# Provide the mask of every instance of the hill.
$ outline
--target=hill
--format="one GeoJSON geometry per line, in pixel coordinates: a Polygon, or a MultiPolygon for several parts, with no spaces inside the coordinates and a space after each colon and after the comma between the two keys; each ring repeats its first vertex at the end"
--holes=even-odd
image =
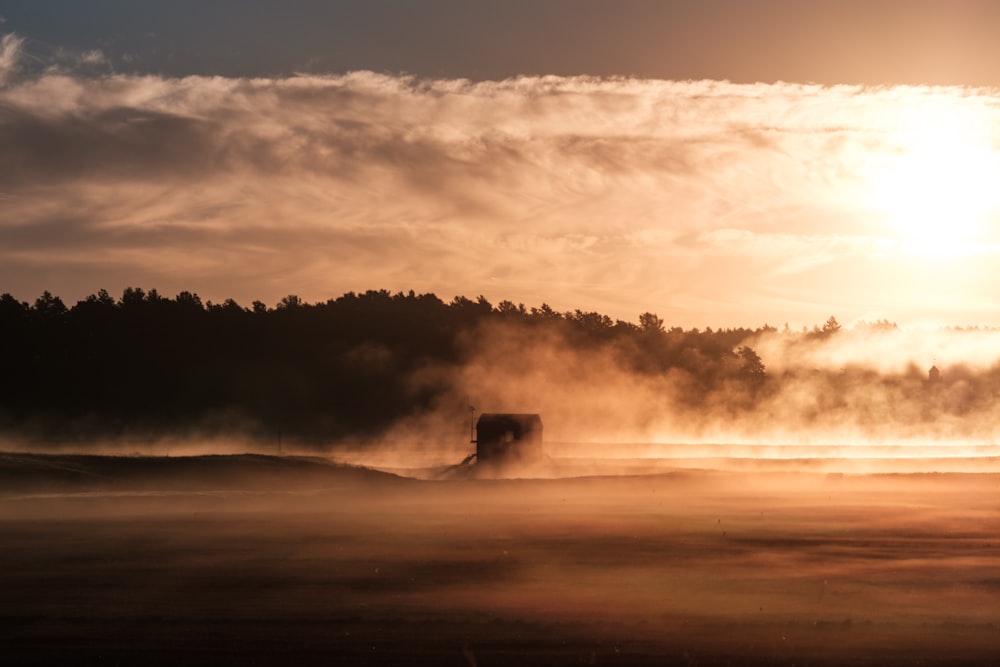
{"type": "Polygon", "coordinates": [[[360,467],[334,463],[320,457],[287,457],[253,454],[189,456],[177,457],[15,453],[0,453],[0,493],[82,492],[103,491],[133,491],[151,489],[160,491],[249,490],[313,489],[356,484],[372,485],[402,479],[397,476],[360,467]]]}

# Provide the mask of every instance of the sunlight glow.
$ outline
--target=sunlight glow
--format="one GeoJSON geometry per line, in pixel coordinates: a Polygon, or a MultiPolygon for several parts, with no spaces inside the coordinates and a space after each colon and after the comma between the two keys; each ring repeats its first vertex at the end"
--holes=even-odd
{"type": "Polygon", "coordinates": [[[908,254],[940,257],[972,254],[989,238],[989,223],[1000,218],[1000,157],[985,123],[964,109],[942,106],[917,110],[901,123],[894,137],[895,149],[870,165],[871,169],[866,179],[870,190],[869,205],[885,222],[908,254]]]}

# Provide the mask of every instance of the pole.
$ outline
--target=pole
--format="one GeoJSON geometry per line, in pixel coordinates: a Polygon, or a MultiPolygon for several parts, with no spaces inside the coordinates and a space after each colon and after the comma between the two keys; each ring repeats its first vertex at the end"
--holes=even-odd
{"type": "Polygon", "coordinates": [[[469,400],[470,422],[470,443],[476,443],[475,433],[474,418],[475,407],[471,403],[469,400]]]}

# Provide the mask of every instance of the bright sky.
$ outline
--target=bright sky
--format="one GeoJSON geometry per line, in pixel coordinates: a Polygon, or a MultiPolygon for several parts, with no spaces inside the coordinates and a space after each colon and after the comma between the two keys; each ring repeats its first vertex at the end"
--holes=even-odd
{"type": "Polygon", "coordinates": [[[311,302],[365,289],[432,291],[446,300],[457,294],[599,312],[635,322],[642,311],[655,311],[672,326],[811,325],[835,314],[841,322],[885,318],[904,323],[1000,324],[1000,284],[991,278],[1000,254],[1000,14],[997,2],[654,2],[528,1],[187,2],[7,0],[0,12],[0,289],[30,302],[46,288],[71,303],[103,287],[117,295],[126,286],[198,292],[204,299],[275,302],[292,292],[311,302]]]}

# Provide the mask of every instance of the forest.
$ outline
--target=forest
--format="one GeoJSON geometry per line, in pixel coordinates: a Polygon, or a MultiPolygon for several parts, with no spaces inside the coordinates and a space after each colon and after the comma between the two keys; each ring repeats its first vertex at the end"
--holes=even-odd
{"type": "Polygon", "coordinates": [[[610,349],[628,370],[650,376],[681,368],[696,376],[704,393],[726,380],[737,380],[754,390],[766,380],[765,368],[754,350],[740,345],[760,330],[669,330],[654,313],[641,314],[637,325],[593,312],[556,312],[547,305],[528,309],[522,304],[457,297],[446,303],[433,294],[391,293],[385,290],[350,293],[319,303],[307,303],[292,294],[271,309],[258,301],[245,308],[233,301],[203,303],[197,294],[183,292],[169,299],[153,289],[127,288],[117,300],[102,290],[68,308],[59,297],[46,292],[31,304],[0,294],[0,427],[7,432],[43,438],[85,438],[127,433],[182,432],[186,429],[239,429],[243,435],[271,438],[279,432],[292,439],[371,438],[397,419],[432,408],[441,396],[452,390],[445,377],[415,385],[411,379],[425,369],[464,365],[474,352],[477,333],[488,327],[506,326],[524,336],[557,335],[579,350],[610,349]]]}
{"type": "MultiPolygon", "coordinates": [[[[991,415],[999,382],[996,370],[947,369],[948,392],[929,393],[925,369],[911,364],[891,373],[860,364],[821,367],[817,362],[788,363],[792,350],[807,352],[847,334],[835,318],[800,332],[772,327],[713,329],[669,327],[656,313],[642,313],[636,324],[581,310],[557,312],[544,303],[539,307],[458,296],[447,303],[435,295],[371,290],[311,304],[291,294],[275,305],[203,302],[197,294],[183,291],[172,298],[131,286],[116,299],[103,289],[70,307],[47,291],[31,303],[0,294],[0,435],[32,442],[94,441],[113,437],[223,436],[313,444],[342,440],[367,441],[383,437],[396,424],[436,415],[460,433],[471,401],[487,411],[536,411],[545,410],[586,427],[600,419],[647,431],[667,416],[689,436],[721,422],[759,433],[766,423],[850,424],[863,430],[918,421],[991,415]],[[561,390],[576,408],[554,407],[553,396],[561,390]]],[[[896,325],[883,320],[864,327],[867,336],[892,333],[896,325]]]]}

